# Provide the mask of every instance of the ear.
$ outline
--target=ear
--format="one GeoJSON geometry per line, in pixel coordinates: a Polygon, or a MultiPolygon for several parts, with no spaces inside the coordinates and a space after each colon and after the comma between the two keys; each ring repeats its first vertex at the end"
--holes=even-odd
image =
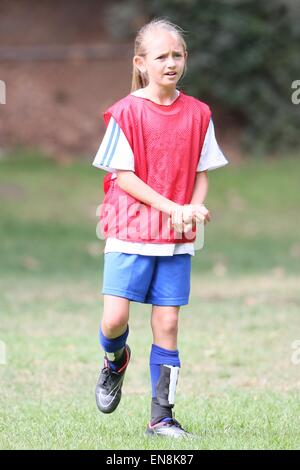
{"type": "Polygon", "coordinates": [[[146,69],[144,61],[144,58],[141,56],[136,55],[133,59],[133,64],[138,68],[141,73],[146,73],[146,69]]]}

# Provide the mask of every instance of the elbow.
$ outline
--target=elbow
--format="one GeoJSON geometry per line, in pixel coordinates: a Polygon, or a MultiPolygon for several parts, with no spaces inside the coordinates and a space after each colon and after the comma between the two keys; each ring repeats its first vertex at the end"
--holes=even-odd
{"type": "Polygon", "coordinates": [[[133,172],[131,171],[124,170],[120,170],[118,171],[117,172],[117,183],[120,188],[124,190],[128,185],[127,183],[130,176],[133,172]]]}
{"type": "Polygon", "coordinates": [[[204,171],[199,173],[199,181],[200,179],[203,184],[203,182],[207,184],[208,184],[208,177],[207,170],[204,171]]]}

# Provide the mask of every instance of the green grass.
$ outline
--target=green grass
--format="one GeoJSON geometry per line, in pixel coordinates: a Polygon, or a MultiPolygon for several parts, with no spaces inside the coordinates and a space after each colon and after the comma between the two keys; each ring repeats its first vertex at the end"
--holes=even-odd
{"type": "Polygon", "coordinates": [[[133,354],[126,377],[122,402],[116,412],[107,416],[99,413],[94,402],[94,387],[103,358],[96,337],[102,309],[101,283],[103,241],[96,239],[96,208],[102,198],[102,173],[83,161],[67,166],[58,165],[39,155],[20,153],[0,161],[1,226],[0,303],[0,339],[6,346],[6,365],[0,365],[0,449],[300,449],[299,364],[292,364],[293,342],[299,338],[299,262],[300,256],[298,210],[299,197],[298,186],[300,163],[295,157],[269,162],[255,161],[210,172],[210,191],[207,203],[214,218],[206,230],[204,250],[198,252],[193,260],[193,272],[190,304],[181,309],[179,347],[182,366],[178,385],[175,415],[197,437],[191,442],[174,442],[167,440],[146,439],[143,434],[148,419],[150,404],[149,353],[151,344],[150,325],[150,306],[131,303],[130,344],[133,354]]]}

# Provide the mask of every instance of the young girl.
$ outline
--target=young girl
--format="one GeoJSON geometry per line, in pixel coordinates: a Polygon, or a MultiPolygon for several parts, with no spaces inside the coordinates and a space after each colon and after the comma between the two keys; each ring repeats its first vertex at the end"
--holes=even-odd
{"type": "Polygon", "coordinates": [[[228,163],[217,144],[210,109],[206,104],[176,88],[178,82],[185,72],[187,57],[187,48],[180,28],[165,19],[155,19],[141,28],[135,40],[135,54],[133,60],[132,92],[103,112],[107,130],[96,156],[93,165],[109,172],[104,179],[104,197],[100,218],[102,230],[106,238],[103,281],[104,309],[99,338],[105,353],[104,364],[96,388],[96,400],[98,408],[104,413],[113,413],[120,401],[124,375],[130,359],[130,349],[127,343],[130,301],[152,304],[151,324],[153,339],[150,357],[150,370],[152,389],[151,416],[146,431],[147,435],[168,436],[176,438],[190,436],[172,415],[180,363],[177,341],[178,319],[180,307],[189,303],[191,259],[194,253],[197,224],[209,222],[210,213],[203,204],[208,190],[207,170],[219,167],[228,163]]]}

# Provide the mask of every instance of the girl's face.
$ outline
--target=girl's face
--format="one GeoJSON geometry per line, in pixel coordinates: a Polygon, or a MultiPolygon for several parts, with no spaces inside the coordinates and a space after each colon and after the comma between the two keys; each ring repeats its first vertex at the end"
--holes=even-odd
{"type": "Polygon", "coordinates": [[[155,84],[155,85],[166,88],[175,88],[177,83],[182,75],[184,70],[185,63],[187,56],[187,52],[184,52],[182,43],[179,37],[174,33],[158,30],[154,38],[152,35],[150,39],[146,40],[146,56],[134,56],[134,63],[142,73],[147,73],[149,81],[149,85],[155,84]]]}

